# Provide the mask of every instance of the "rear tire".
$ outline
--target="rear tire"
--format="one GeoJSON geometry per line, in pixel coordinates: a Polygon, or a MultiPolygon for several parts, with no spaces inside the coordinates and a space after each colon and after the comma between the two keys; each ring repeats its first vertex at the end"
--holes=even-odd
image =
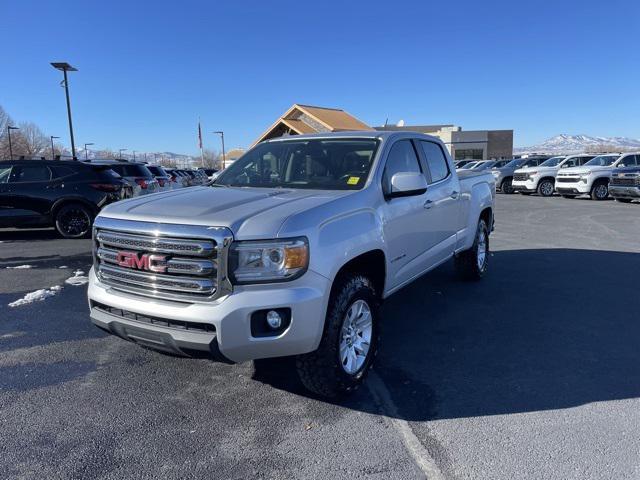
{"type": "Polygon", "coordinates": [[[590,195],[592,200],[596,200],[600,201],[605,200],[608,196],[608,185],[606,181],[597,181],[592,187],[590,195]]]}
{"type": "Polygon", "coordinates": [[[488,269],[488,263],[490,254],[489,241],[489,232],[488,227],[484,219],[480,219],[478,225],[473,245],[471,248],[459,254],[455,258],[455,267],[461,277],[467,280],[480,280],[486,273],[488,269]]]}
{"type": "Polygon", "coordinates": [[[514,190],[512,184],[512,177],[507,177],[509,178],[504,179],[501,185],[500,189],[502,193],[507,194],[513,194],[514,190]]]}
{"type": "Polygon", "coordinates": [[[91,233],[91,228],[93,221],[93,214],[87,207],[79,203],[69,203],[58,209],[55,214],[55,227],[58,233],[64,238],[70,239],[87,238],[91,233]]]}
{"type": "Polygon", "coordinates": [[[539,184],[537,190],[539,195],[545,197],[549,197],[553,196],[555,186],[553,181],[549,179],[543,179],[539,184]]]}
{"type": "Polygon", "coordinates": [[[372,280],[364,275],[351,273],[339,277],[328,306],[323,336],[316,351],[296,357],[296,366],[298,375],[303,385],[312,392],[324,397],[335,398],[356,390],[362,383],[377,354],[380,332],[379,307],[379,298],[375,291],[372,280]]]}

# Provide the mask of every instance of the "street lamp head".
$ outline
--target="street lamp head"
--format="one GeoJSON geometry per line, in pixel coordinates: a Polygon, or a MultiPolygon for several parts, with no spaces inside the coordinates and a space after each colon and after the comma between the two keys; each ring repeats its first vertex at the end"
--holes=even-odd
{"type": "Polygon", "coordinates": [[[86,146],[95,145],[94,143],[86,143],[84,144],[86,148],[86,146]]]}
{"type": "Polygon", "coordinates": [[[225,132],[221,131],[215,131],[211,133],[218,134],[222,134],[225,132]]]}
{"type": "Polygon", "coordinates": [[[51,64],[54,68],[59,70],[62,71],[77,71],[77,69],[73,67],[69,64],[66,62],[52,62],[51,64]]]}
{"type": "Polygon", "coordinates": [[[12,126],[7,126],[7,129],[10,130],[18,130],[21,128],[12,126]]]}
{"type": "Polygon", "coordinates": [[[61,137],[55,136],[51,136],[49,137],[53,140],[54,139],[58,139],[61,137]]]}

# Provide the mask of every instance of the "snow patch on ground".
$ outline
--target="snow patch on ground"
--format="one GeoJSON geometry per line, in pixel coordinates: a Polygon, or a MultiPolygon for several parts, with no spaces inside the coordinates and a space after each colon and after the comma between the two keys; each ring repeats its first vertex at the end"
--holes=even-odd
{"type": "Polygon", "coordinates": [[[33,292],[28,293],[22,298],[8,304],[9,307],[16,307],[24,305],[33,303],[38,301],[42,301],[49,297],[56,295],[62,288],[61,286],[54,286],[49,289],[40,289],[33,292]]]}
{"type": "Polygon", "coordinates": [[[60,269],[65,269],[69,268],[65,265],[57,267],[60,269]]]}
{"type": "Polygon", "coordinates": [[[17,266],[5,267],[8,269],[28,269],[35,268],[31,265],[21,265],[17,266]]]}
{"type": "Polygon", "coordinates": [[[68,278],[65,282],[67,284],[75,286],[80,286],[88,283],[88,277],[86,276],[82,270],[76,270],[73,277],[68,278]]]}

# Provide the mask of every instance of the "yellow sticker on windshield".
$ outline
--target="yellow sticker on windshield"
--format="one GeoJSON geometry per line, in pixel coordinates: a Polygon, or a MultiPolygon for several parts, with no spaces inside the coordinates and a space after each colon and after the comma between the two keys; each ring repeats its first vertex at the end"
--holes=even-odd
{"type": "Polygon", "coordinates": [[[350,178],[349,176],[347,183],[350,185],[355,185],[359,183],[360,177],[351,176],[350,178]]]}

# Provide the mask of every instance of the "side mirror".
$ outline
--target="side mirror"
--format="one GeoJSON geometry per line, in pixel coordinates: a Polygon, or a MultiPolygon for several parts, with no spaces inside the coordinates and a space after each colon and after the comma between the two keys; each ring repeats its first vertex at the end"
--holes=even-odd
{"type": "Polygon", "coordinates": [[[423,174],[418,172],[401,172],[393,175],[386,195],[389,198],[417,195],[424,193],[427,189],[427,183],[423,174]]]}

